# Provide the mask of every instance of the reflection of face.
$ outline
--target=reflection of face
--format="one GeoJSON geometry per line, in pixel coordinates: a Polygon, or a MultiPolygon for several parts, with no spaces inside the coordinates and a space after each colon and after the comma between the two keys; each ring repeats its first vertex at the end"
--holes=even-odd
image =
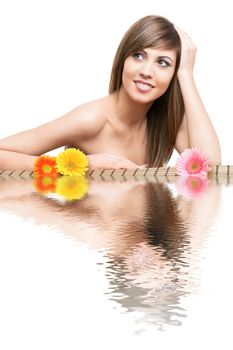
{"type": "Polygon", "coordinates": [[[132,99],[142,102],[151,102],[164,94],[168,87],[175,71],[176,57],[176,50],[170,50],[150,48],[145,48],[147,49],[137,51],[126,58],[124,65],[122,77],[122,81],[124,88],[132,99]],[[148,87],[137,85],[134,81],[140,80],[152,85],[154,87],[147,90],[143,90],[148,87]]]}
{"type": "Polygon", "coordinates": [[[150,246],[147,242],[142,242],[125,251],[125,259],[124,259],[126,271],[125,276],[127,278],[143,288],[162,288],[167,282],[172,280],[173,275],[171,272],[172,268],[172,264],[164,258],[162,254],[163,252],[162,248],[158,247],[154,247],[150,246]]]}

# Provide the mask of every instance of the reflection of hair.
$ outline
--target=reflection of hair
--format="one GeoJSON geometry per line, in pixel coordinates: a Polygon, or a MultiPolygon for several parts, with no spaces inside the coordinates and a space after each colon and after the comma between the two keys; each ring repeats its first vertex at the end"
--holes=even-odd
{"type": "Polygon", "coordinates": [[[145,230],[150,244],[156,247],[160,247],[164,253],[163,255],[170,259],[180,257],[183,251],[183,248],[186,244],[186,251],[189,247],[189,241],[187,233],[188,228],[181,218],[177,206],[177,204],[166,184],[155,184],[149,182],[145,187],[147,202],[147,221],[145,225],[145,230]]]}
{"type": "MultiPolygon", "coordinates": [[[[188,250],[190,244],[188,231],[189,227],[181,216],[177,206],[177,201],[173,196],[167,184],[158,182],[150,182],[140,183],[135,180],[135,185],[126,190],[123,184],[127,185],[127,181],[122,183],[123,194],[117,199],[112,199],[110,204],[105,205],[104,197],[101,191],[92,193],[87,193],[82,200],[76,200],[65,202],[61,202],[51,197],[44,197],[37,193],[32,193],[32,199],[36,202],[42,202],[45,212],[50,212],[48,223],[51,225],[55,224],[65,228],[65,232],[75,239],[79,239],[79,234],[73,224],[80,219],[94,228],[100,229],[103,235],[100,235],[100,242],[106,239],[105,244],[111,243],[118,253],[114,254],[114,260],[119,263],[124,260],[125,252],[128,256],[136,246],[141,243],[146,243],[150,246],[159,249],[165,259],[170,260],[179,258],[179,263],[182,263],[182,256],[183,252],[188,250]],[[68,221],[61,219],[59,223],[56,217],[51,213],[62,213],[61,217],[69,217],[68,221]],[[120,243],[115,246],[113,242],[119,240],[120,243]],[[124,247],[120,254],[120,246],[124,247]]],[[[100,180],[100,187],[105,184],[114,186],[117,181],[100,180]]],[[[118,193],[122,190],[119,188],[118,193]]]]}
{"type": "MultiPolygon", "coordinates": [[[[96,194],[91,194],[87,193],[86,197],[82,200],[67,202],[62,204],[50,198],[43,198],[46,203],[57,212],[68,213],[69,217],[74,219],[80,217],[87,223],[106,231],[110,232],[108,234],[111,238],[110,231],[120,236],[122,245],[125,245],[124,252],[127,251],[127,255],[138,243],[146,242],[152,247],[160,249],[165,259],[175,259],[179,258],[180,264],[182,260],[183,247],[186,246],[185,250],[189,249],[189,244],[188,227],[182,219],[179,212],[176,199],[172,195],[171,191],[165,183],[148,182],[143,185],[139,184],[129,191],[125,192],[121,200],[112,201],[112,207],[107,207],[105,211],[99,206],[103,197],[96,194]],[[122,207],[131,207],[126,218],[122,216],[122,207]],[[133,200],[135,208],[126,201],[132,201],[132,194],[134,194],[133,200]],[[142,215],[137,217],[137,213],[142,215]]],[[[124,257],[124,253],[122,256],[114,257],[115,261],[121,262],[124,257]]],[[[114,186],[114,180],[111,185],[114,186]]],[[[73,235],[76,236],[76,230],[73,235]]]]}
{"type": "Polygon", "coordinates": [[[109,93],[112,93],[120,89],[122,82],[122,75],[124,63],[127,57],[137,51],[147,47],[163,48],[168,50],[175,49],[177,53],[176,64],[174,75],[167,90],[164,94],[154,101],[147,114],[147,150],[149,158],[149,167],[154,166],[162,166],[169,161],[173,151],[178,130],[183,118],[184,112],[184,104],[177,76],[177,71],[180,63],[181,47],[181,43],[180,38],[172,23],[164,17],[154,15],[150,15],[142,18],[132,25],[125,34],[120,43],[115,56],[113,63],[109,87],[109,93]]]}

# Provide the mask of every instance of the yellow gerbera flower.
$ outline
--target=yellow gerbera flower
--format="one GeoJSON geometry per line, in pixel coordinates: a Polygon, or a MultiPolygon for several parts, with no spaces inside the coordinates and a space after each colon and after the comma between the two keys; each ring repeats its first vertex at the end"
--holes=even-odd
{"type": "Polygon", "coordinates": [[[84,177],[86,176],[63,176],[59,178],[58,179],[56,185],[56,194],[61,195],[64,199],[68,200],[72,200],[81,199],[85,194],[88,190],[88,180],[84,177]]]}
{"type": "Polygon", "coordinates": [[[59,173],[65,175],[85,175],[85,173],[88,169],[88,160],[85,154],[81,151],[72,147],[61,152],[56,158],[56,167],[59,173]]]}

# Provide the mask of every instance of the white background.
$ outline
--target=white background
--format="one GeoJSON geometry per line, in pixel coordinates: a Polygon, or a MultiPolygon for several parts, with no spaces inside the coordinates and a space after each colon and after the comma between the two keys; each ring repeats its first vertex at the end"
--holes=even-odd
{"type": "MultiPolygon", "coordinates": [[[[231,81],[233,77],[232,50],[232,12],[229,1],[201,1],[175,0],[108,1],[42,0],[38,1],[32,0],[0,0],[0,115],[1,121],[0,138],[41,124],[60,116],[84,102],[99,98],[107,94],[112,62],[119,42],[130,25],[143,16],[151,14],[163,15],[183,29],[189,34],[198,47],[194,72],[196,83],[203,101],[219,136],[222,150],[222,164],[233,164],[231,126],[232,110],[231,81]]],[[[46,294],[37,329],[33,329],[34,325],[27,316],[33,315],[35,308],[39,313],[41,304],[35,304],[31,311],[15,301],[9,310],[10,297],[1,299],[6,306],[3,315],[4,335],[1,339],[5,349],[14,349],[26,341],[24,349],[46,349],[44,342],[49,339],[49,349],[73,349],[85,339],[91,342],[93,334],[80,334],[74,327],[78,324],[71,318],[66,326],[67,316],[72,316],[81,311],[81,316],[85,315],[86,302],[82,306],[74,293],[81,290],[72,274],[76,272],[75,266],[84,266],[88,274],[96,261],[90,260],[91,254],[79,256],[69,240],[64,249],[64,240],[54,235],[49,246],[46,231],[14,217],[2,213],[1,218],[2,227],[7,227],[10,235],[4,235],[1,247],[6,248],[5,238],[9,240],[9,249],[0,255],[3,260],[1,266],[5,267],[8,260],[13,265],[7,266],[5,278],[1,280],[7,284],[9,272],[15,268],[12,262],[17,261],[20,272],[18,281],[21,286],[22,300],[27,301],[23,291],[27,269],[39,261],[39,254],[47,248],[47,253],[41,254],[45,275],[49,282],[51,276],[46,264],[52,264],[49,249],[55,251],[56,260],[54,264],[59,262],[64,251],[63,262],[58,265],[55,277],[54,289],[50,290],[50,295],[55,297],[52,306],[47,304],[46,294]],[[56,318],[56,304],[63,295],[58,272],[64,280],[66,268],[71,268],[71,274],[67,278],[71,293],[68,312],[62,302],[58,310],[62,317],[56,318]],[[28,238],[38,234],[38,244],[32,252],[38,254],[28,260],[21,259],[31,252],[32,238],[28,247],[28,238]],[[7,256],[14,241],[16,258],[12,260],[7,256]],[[48,305],[52,314],[41,315],[48,305]],[[48,323],[51,333],[46,336],[48,323]],[[19,317],[10,318],[11,312],[19,317]],[[40,323],[48,317],[44,325],[40,323]],[[51,343],[57,338],[56,344],[51,343]]],[[[161,342],[162,348],[189,349],[205,348],[214,344],[219,348],[225,341],[229,341],[230,325],[224,317],[228,308],[231,293],[225,284],[228,279],[218,282],[221,271],[227,272],[231,265],[225,261],[230,255],[225,245],[223,235],[230,234],[229,227],[231,192],[222,213],[224,213],[215,243],[207,262],[205,283],[215,290],[220,299],[213,297],[186,305],[192,311],[196,311],[180,330],[174,330],[174,336],[167,337],[166,333],[156,334],[150,346],[156,348],[161,342]],[[217,277],[213,274],[213,262],[219,270],[217,277]]],[[[110,344],[115,343],[114,329],[123,328],[122,317],[116,318],[107,315],[108,310],[104,303],[99,304],[98,293],[90,306],[101,309],[99,315],[104,317],[107,332],[112,338],[110,344]]],[[[90,332],[95,329],[93,325],[97,326],[93,341],[100,330],[101,324],[96,315],[90,326],[90,332]]],[[[12,291],[19,286],[13,284],[12,280],[12,291]]],[[[102,278],[100,285],[104,283],[102,278]]]]}
{"type": "MultiPolygon", "coordinates": [[[[165,16],[188,33],[197,46],[197,52],[194,72],[196,83],[205,106],[219,137],[222,151],[222,164],[233,164],[231,127],[232,109],[231,82],[233,77],[232,50],[232,13],[229,0],[192,2],[185,0],[175,0],[158,1],[154,0],[132,1],[104,1],[46,0],[37,1],[33,0],[9,0],[0,2],[0,111],[1,121],[0,138],[47,122],[64,114],[82,103],[107,96],[112,64],[118,44],[126,31],[135,21],[146,15],[155,14],[165,16]]],[[[173,164],[178,155],[175,150],[169,164],[173,164]]]]}

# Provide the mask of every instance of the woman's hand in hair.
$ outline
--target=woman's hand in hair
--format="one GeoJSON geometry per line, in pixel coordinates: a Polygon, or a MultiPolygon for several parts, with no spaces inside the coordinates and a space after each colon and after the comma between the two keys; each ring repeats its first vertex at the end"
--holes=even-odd
{"type": "Polygon", "coordinates": [[[133,162],[127,159],[121,157],[106,153],[101,153],[99,154],[95,154],[87,155],[87,156],[89,163],[89,170],[100,169],[118,169],[122,168],[133,169],[144,167],[144,165],[140,166],[133,162]]]}
{"type": "Polygon", "coordinates": [[[185,31],[184,31],[175,25],[174,26],[180,37],[182,45],[181,56],[181,57],[180,63],[177,75],[178,73],[178,77],[179,79],[179,75],[186,74],[193,74],[193,69],[194,67],[197,48],[195,44],[185,31]]]}

